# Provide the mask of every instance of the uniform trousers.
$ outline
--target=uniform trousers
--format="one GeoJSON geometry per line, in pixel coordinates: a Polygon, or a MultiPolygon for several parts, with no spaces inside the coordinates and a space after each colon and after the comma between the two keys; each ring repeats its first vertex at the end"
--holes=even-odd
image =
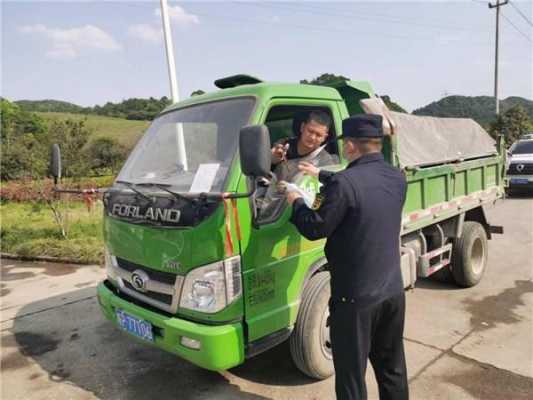
{"type": "Polygon", "coordinates": [[[379,395],[381,400],[407,400],[409,396],[403,339],[405,308],[405,294],[401,293],[385,300],[378,304],[360,310],[356,304],[349,301],[337,301],[334,297],[330,301],[330,334],[335,372],[335,388],[337,400],[367,400],[367,391],[365,381],[365,375],[368,358],[372,362],[379,388],[379,395]]]}

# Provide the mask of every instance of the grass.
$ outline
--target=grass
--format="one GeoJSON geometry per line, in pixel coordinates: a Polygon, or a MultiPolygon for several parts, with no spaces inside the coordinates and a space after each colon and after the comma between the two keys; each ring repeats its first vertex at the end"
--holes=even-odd
{"type": "Polygon", "coordinates": [[[93,131],[93,138],[104,137],[112,137],[131,150],[135,144],[147,128],[150,122],[146,121],[126,120],[128,119],[110,117],[95,115],[89,115],[69,113],[51,112],[36,112],[39,116],[48,121],[63,120],[67,119],[80,120],[87,119],[86,126],[93,131]]]}
{"type": "Polygon", "coordinates": [[[82,263],[100,263],[103,256],[102,207],[101,202],[97,202],[90,212],[83,203],[67,201],[61,204],[61,208],[66,217],[68,230],[68,239],[63,238],[59,228],[55,222],[51,211],[45,204],[28,202],[21,203],[7,202],[0,204],[1,228],[0,235],[3,252],[30,257],[43,256],[56,257],[71,260],[82,263]]]}

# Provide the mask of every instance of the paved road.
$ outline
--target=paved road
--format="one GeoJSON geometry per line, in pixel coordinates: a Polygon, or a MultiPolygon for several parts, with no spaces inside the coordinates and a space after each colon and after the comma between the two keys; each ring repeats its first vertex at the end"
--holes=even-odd
{"type": "MultiPolygon", "coordinates": [[[[195,399],[240,399],[249,400],[272,399],[334,399],[332,379],[318,382],[305,378],[293,365],[286,345],[282,345],[249,361],[240,367],[221,373],[205,371],[161,351],[135,343],[113,327],[100,315],[95,297],[95,285],[103,276],[103,270],[95,266],[78,267],[74,266],[15,262],[3,260],[1,280],[1,349],[2,399],[195,399]]],[[[533,398],[533,198],[508,199],[490,210],[491,223],[504,225],[506,233],[490,241],[490,258],[487,274],[479,285],[469,290],[428,281],[419,281],[416,289],[408,293],[407,323],[405,337],[412,399],[475,399],[492,400],[533,398]]],[[[376,385],[369,370],[369,398],[376,399],[376,385]]]]}

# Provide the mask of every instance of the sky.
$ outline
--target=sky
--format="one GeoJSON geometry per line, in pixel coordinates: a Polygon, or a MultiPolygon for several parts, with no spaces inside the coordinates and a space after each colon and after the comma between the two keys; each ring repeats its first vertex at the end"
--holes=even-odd
{"type": "MultiPolygon", "coordinates": [[[[387,95],[410,111],[449,95],[494,95],[494,71],[495,12],[482,0],[457,1],[419,1],[281,2],[169,1],[172,34],[180,96],[185,99],[195,90],[214,91],[213,80],[238,73],[250,74],[266,81],[293,82],[316,77],[323,73],[335,73],[357,80],[369,80],[378,94],[387,95]]],[[[84,106],[100,105],[133,97],[171,97],[158,1],[1,1],[1,96],[11,100],[32,99],[52,99],[68,101],[84,106]]],[[[500,33],[500,98],[511,96],[533,97],[533,2],[516,0],[501,8],[500,33]]]]}

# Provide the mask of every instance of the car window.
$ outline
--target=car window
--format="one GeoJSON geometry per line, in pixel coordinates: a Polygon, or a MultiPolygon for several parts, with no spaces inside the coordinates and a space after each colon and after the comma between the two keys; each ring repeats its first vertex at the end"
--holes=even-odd
{"type": "Polygon", "coordinates": [[[516,143],[516,144],[513,149],[512,147],[510,152],[514,155],[515,154],[533,154],[533,140],[531,141],[525,141],[516,143]]]}
{"type": "MultiPolygon", "coordinates": [[[[315,151],[303,157],[292,157],[272,166],[273,175],[268,185],[259,188],[256,197],[258,223],[266,223],[275,221],[281,214],[286,206],[285,195],[282,188],[283,182],[300,183],[303,177],[297,168],[300,161],[309,161],[320,168],[339,164],[338,147],[336,137],[337,132],[331,110],[327,107],[291,106],[274,106],[268,114],[264,124],[268,126],[272,144],[281,143],[296,146],[300,127],[303,122],[307,120],[308,114],[313,111],[323,111],[331,117],[332,121],[327,142],[315,151]]],[[[296,150],[292,148],[293,155],[296,150]]]]}

